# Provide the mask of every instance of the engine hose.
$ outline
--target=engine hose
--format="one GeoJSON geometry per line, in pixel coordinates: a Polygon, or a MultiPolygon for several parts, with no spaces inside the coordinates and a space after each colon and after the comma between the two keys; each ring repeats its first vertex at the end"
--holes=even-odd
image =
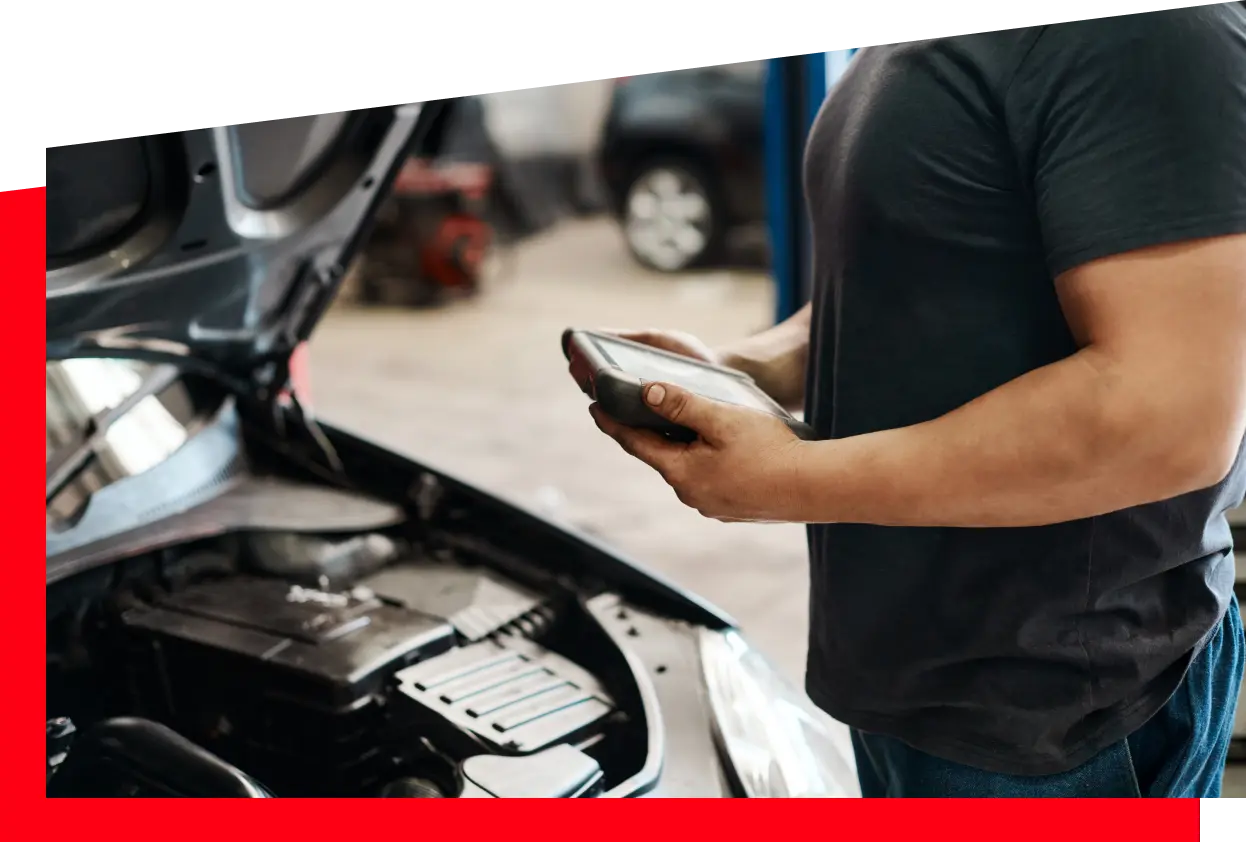
{"type": "Polygon", "coordinates": [[[433,783],[425,779],[413,777],[403,777],[386,784],[380,792],[380,797],[387,798],[444,798],[445,796],[441,789],[433,783]]]}

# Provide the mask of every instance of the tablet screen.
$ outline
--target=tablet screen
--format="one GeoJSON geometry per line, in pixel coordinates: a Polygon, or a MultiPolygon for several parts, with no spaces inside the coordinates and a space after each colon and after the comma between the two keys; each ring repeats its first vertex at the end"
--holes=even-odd
{"type": "Polygon", "coordinates": [[[699,395],[721,401],[773,413],[774,409],[739,379],[731,375],[722,373],[690,361],[686,362],[658,353],[649,353],[644,349],[594,336],[601,350],[605,352],[618,368],[645,381],[664,381],[682,386],[699,395]]]}

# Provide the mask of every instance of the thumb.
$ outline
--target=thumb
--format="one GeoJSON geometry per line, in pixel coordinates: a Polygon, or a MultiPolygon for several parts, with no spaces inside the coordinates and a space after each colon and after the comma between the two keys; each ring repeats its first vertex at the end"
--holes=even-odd
{"type": "Polygon", "coordinates": [[[706,438],[712,438],[721,433],[724,427],[724,405],[675,385],[654,382],[647,385],[643,393],[645,403],[655,412],[669,421],[691,429],[706,438]]]}

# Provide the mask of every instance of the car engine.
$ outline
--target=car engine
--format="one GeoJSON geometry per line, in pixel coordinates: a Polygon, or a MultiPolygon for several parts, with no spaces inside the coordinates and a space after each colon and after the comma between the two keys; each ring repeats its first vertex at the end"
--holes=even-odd
{"type": "Polygon", "coordinates": [[[377,533],[348,539],[271,533],[236,536],[128,561],[49,589],[48,666],[48,794],[53,796],[150,795],[277,797],[336,796],[403,797],[577,797],[594,794],[634,771],[644,720],[629,714],[634,694],[625,661],[586,616],[572,593],[544,587],[539,592],[460,553],[406,544],[402,539],[377,533]]]}

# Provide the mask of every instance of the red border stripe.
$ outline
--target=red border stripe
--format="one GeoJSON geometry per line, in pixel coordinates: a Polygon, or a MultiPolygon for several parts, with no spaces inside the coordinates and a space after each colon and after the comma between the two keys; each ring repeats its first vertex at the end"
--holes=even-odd
{"type": "Polygon", "coordinates": [[[32,830],[38,820],[31,805],[44,795],[37,778],[37,705],[45,698],[44,662],[38,659],[45,633],[43,582],[36,579],[34,561],[25,557],[37,553],[33,488],[28,499],[22,489],[45,469],[25,446],[36,442],[37,343],[44,339],[43,301],[37,298],[38,276],[44,262],[38,247],[45,242],[45,189],[0,192],[0,241],[3,245],[0,290],[4,297],[0,307],[0,340],[4,361],[4,397],[0,401],[0,441],[4,441],[1,522],[8,527],[4,582],[8,593],[8,645],[4,647],[9,691],[0,694],[0,703],[7,712],[3,720],[11,725],[3,732],[7,762],[0,765],[4,792],[13,803],[5,823],[17,828],[26,826],[23,814],[29,808],[32,830]]]}

